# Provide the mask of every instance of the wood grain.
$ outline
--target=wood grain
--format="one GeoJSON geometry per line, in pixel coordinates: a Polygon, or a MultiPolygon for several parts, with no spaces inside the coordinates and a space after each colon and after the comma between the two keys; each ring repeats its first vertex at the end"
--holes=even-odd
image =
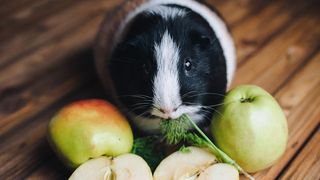
{"type": "MultiPolygon", "coordinates": [[[[8,0],[1,2],[0,11],[0,143],[0,179],[66,179],[70,173],[63,166],[48,146],[45,135],[48,122],[55,112],[64,105],[77,99],[90,98],[106,98],[102,88],[97,81],[93,66],[91,49],[96,32],[103,16],[106,12],[110,13],[122,1],[112,0],[102,0],[82,1],[69,0],[63,1],[8,0]]],[[[319,131],[308,142],[308,138],[320,124],[320,52],[320,30],[318,24],[320,18],[317,8],[320,1],[312,0],[303,1],[297,0],[237,0],[231,1],[213,0],[207,2],[217,7],[229,24],[238,49],[239,64],[233,86],[246,83],[256,84],[264,88],[275,96],[288,118],[289,132],[289,139],[286,152],[275,165],[264,171],[255,174],[256,179],[274,179],[278,177],[284,179],[315,178],[319,169],[319,156],[310,156],[319,152],[319,131]]]]}
{"type": "Polygon", "coordinates": [[[74,32],[62,37],[46,43],[46,46],[38,48],[32,53],[22,56],[17,63],[7,66],[4,71],[0,71],[0,81],[2,85],[0,87],[0,105],[6,108],[0,108],[0,135],[4,134],[30,117],[45,109],[53,103],[64,97],[71,92],[82,86],[94,76],[94,72],[93,61],[93,55],[88,56],[84,54],[91,54],[92,43],[101,20],[101,16],[98,16],[83,24],[81,28],[74,32]],[[21,96],[16,96],[18,92],[21,96]]]}
{"type": "Polygon", "coordinates": [[[92,26],[96,26],[100,23],[101,19],[99,18],[95,18],[82,26],[84,27],[66,37],[62,37],[49,42],[44,46],[39,48],[35,51],[30,54],[23,56],[22,59],[12,65],[8,66],[0,72],[0,82],[2,85],[0,88],[0,93],[5,89],[15,86],[19,86],[19,84],[27,83],[39,76],[40,76],[51,68],[59,66],[59,62],[60,63],[69,59],[67,57],[77,53],[87,48],[91,48],[93,39],[96,33],[96,29],[93,29],[92,26]]]}
{"type": "Polygon", "coordinates": [[[320,102],[320,84],[319,71],[313,71],[320,68],[319,57],[320,59],[320,53],[316,56],[300,71],[282,88],[274,95],[282,108],[283,108],[288,119],[289,137],[287,148],[284,154],[278,162],[269,169],[265,171],[260,172],[255,175],[258,179],[272,179],[276,178],[281,171],[298,150],[307,138],[320,122],[320,108],[319,110],[320,102]],[[300,88],[302,83],[306,88],[300,88]],[[306,81],[309,83],[304,83],[306,81]]]}
{"type": "Polygon", "coordinates": [[[292,109],[299,106],[301,102],[303,102],[306,96],[308,96],[310,92],[315,91],[320,84],[320,71],[318,71],[320,67],[320,54],[318,51],[317,55],[313,56],[309,62],[300,70],[293,75],[292,79],[285,84],[276,94],[276,98],[281,105],[282,108],[288,117],[291,111],[292,113],[292,109]]]}
{"type": "Polygon", "coordinates": [[[23,123],[13,131],[1,137],[0,146],[0,161],[2,165],[0,167],[0,179],[19,179],[26,176],[36,169],[42,164],[47,162],[54,157],[54,161],[56,164],[52,170],[59,174],[51,175],[53,176],[64,177],[63,173],[68,173],[64,167],[53,154],[53,153],[47,143],[46,136],[47,126],[50,119],[62,106],[79,99],[94,98],[102,98],[103,94],[102,87],[96,84],[89,83],[85,88],[79,90],[70,96],[61,100],[34,116],[30,117],[28,123],[23,123]]]}
{"type": "Polygon", "coordinates": [[[96,80],[94,72],[93,59],[92,53],[88,52],[78,54],[82,58],[74,57],[67,60],[59,65],[64,67],[53,67],[49,70],[45,71],[48,75],[39,77],[35,83],[30,83],[30,85],[23,84],[6,90],[0,97],[0,106],[5,107],[0,109],[0,137],[16,126],[22,123],[41,111],[47,108],[54,102],[58,101],[78,88],[81,87],[89,81],[96,80]]]}
{"type": "Polygon", "coordinates": [[[297,20],[285,31],[279,35],[279,38],[274,38],[272,41],[259,51],[259,54],[248,59],[246,63],[237,70],[233,86],[240,84],[253,83],[259,85],[268,91],[274,91],[279,85],[285,81],[287,77],[303,64],[308,57],[318,50],[320,41],[320,28],[316,26],[319,18],[302,18],[297,20]],[[302,24],[305,28],[301,28],[302,24]],[[276,78],[271,78],[277,75],[276,78]]]}
{"type": "MultiPolygon", "coordinates": [[[[72,57],[72,55],[81,55],[83,51],[90,51],[90,45],[95,32],[93,31],[88,33],[87,29],[91,29],[92,22],[89,22],[85,27],[84,31],[78,31],[64,39],[55,43],[48,43],[48,45],[38,49],[36,53],[24,57],[25,61],[20,61],[13,66],[8,67],[5,71],[0,71],[0,81],[2,85],[0,87],[0,97],[8,99],[7,92],[11,93],[15,98],[11,97],[13,104],[17,100],[16,102],[28,102],[30,103],[12,105],[13,107],[9,111],[2,107],[0,111],[1,123],[1,128],[5,127],[11,127],[11,125],[21,121],[28,116],[38,112],[54,101],[56,101],[60,98],[71,92],[88,80],[93,73],[83,73],[83,75],[79,74],[81,65],[86,61],[94,62],[92,56],[86,59],[76,57],[72,57]],[[15,89],[20,89],[24,87],[25,92],[20,90],[20,97],[11,92],[15,89]],[[50,79],[42,82],[34,81],[45,75],[50,79]],[[71,66],[78,62],[79,66],[71,66]],[[38,85],[33,85],[33,83],[38,83],[38,85]],[[37,104],[42,101],[44,103],[37,104]],[[79,67],[78,71],[73,69],[77,69],[79,67]],[[47,97],[51,94],[50,98],[47,97]]],[[[93,72],[93,66],[87,66],[87,68],[92,67],[86,71],[88,72],[93,72]]],[[[6,101],[2,101],[2,106],[6,106],[6,101]]],[[[93,21],[93,23],[100,23],[97,21],[93,21]]],[[[6,130],[1,129],[3,133],[6,130]]]]}
{"type": "Polygon", "coordinates": [[[23,31],[22,27],[29,27],[36,24],[42,19],[46,18],[48,15],[52,15],[54,13],[58,13],[65,9],[70,7],[70,5],[74,4],[74,0],[66,0],[60,3],[57,3],[53,1],[49,0],[43,0],[41,1],[32,2],[25,1],[27,2],[17,3],[14,4],[24,4],[23,6],[19,6],[8,11],[9,6],[4,6],[8,12],[4,12],[0,10],[0,21],[4,24],[6,24],[3,31],[1,31],[0,35],[0,39],[5,38],[3,37],[7,38],[10,36],[2,36],[5,34],[11,31],[17,32],[18,31],[23,31]]]}
{"type": "Polygon", "coordinates": [[[264,0],[235,0],[231,1],[225,1],[222,3],[214,3],[217,1],[205,1],[217,8],[222,15],[223,17],[231,27],[238,25],[248,18],[252,16],[254,16],[260,11],[274,3],[274,2],[283,1],[283,0],[274,1],[270,1],[268,2],[264,0]]]}
{"type": "Polygon", "coordinates": [[[279,178],[283,179],[287,179],[304,180],[313,180],[320,179],[320,131],[319,127],[318,127],[315,133],[312,137],[310,141],[308,141],[306,145],[294,160],[289,166],[285,173],[279,178]]]}
{"type": "Polygon", "coordinates": [[[232,30],[235,40],[237,48],[238,58],[238,64],[240,64],[254,54],[264,45],[272,39],[272,37],[286,30],[288,26],[299,19],[302,16],[306,16],[305,12],[308,8],[308,14],[315,13],[315,8],[310,8],[313,6],[313,2],[309,1],[276,1],[268,4],[268,6],[257,13],[249,17],[239,25],[233,26],[232,30]]]}
{"type": "MultiPolygon", "coordinates": [[[[62,39],[67,37],[78,31],[87,31],[87,33],[92,33],[91,38],[93,40],[98,27],[101,20],[107,10],[111,11],[119,2],[113,1],[94,0],[92,1],[81,1],[73,6],[62,11],[56,14],[54,13],[49,16],[36,24],[24,30],[17,29],[21,31],[15,36],[9,36],[5,32],[3,36],[7,36],[10,38],[2,40],[4,41],[0,45],[0,68],[9,63],[12,63],[16,61],[20,61],[19,56],[23,55],[24,57],[34,49],[41,46],[44,43],[52,41],[50,40],[56,41],[56,39],[62,39]],[[88,24],[88,21],[98,21],[95,25],[91,23],[91,29],[86,29],[85,24],[88,24]]],[[[12,33],[13,29],[8,29],[8,33],[12,33]]],[[[82,37],[78,39],[81,41],[82,37]]],[[[82,44],[87,42],[83,42],[82,44]]]]}
{"type": "Polygon", "coordinates": [[[14,0],[6,1],[2,0],[1,2],[0,11],[0,16],[2,17],[6,15],[10,14],[10,12],[14,12],[22,8],[27,6],[28,8],[32,2],[33,3],[35,2],[32,0],[14,0]]]}

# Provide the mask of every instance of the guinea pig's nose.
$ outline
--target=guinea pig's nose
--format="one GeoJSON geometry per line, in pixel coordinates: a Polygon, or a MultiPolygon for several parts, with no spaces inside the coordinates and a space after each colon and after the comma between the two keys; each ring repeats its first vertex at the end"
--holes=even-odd
{"type": "Polygon", "coordinates": [[[158,109],[154,109],[151,113],[152,115],[160,117],[166,119],[171,119],[171,118],[175,119],[176,117],[175,112],[176,112],[178,108],[156,108],[158,109]]]}
{"type": "Polygon", "coordinates": [[[165,114],[169,114],[173,112],[174,110],[173,109],[165,108],[160,108],[159,111],[165,114]]]}

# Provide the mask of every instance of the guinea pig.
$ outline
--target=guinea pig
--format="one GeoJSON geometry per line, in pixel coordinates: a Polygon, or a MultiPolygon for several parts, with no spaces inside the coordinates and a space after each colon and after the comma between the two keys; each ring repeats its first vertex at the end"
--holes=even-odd
{"type": "Polygon", "coordinates": [[[128,111],[133,120],[133,124],[141,130],[148,133],[159,133],[160,119],[174,119],[186,113],[199,125],[208,125],[216,107],[220,105],[233,76],[236,62],[235,47],[226,25],[215,10],[197,1],[191,0],[152,0],[143,4],[127,16],[125,27],[117,33],[118,38],[106,67],[109,70],[116,94],[124,108],[128,111]]]}

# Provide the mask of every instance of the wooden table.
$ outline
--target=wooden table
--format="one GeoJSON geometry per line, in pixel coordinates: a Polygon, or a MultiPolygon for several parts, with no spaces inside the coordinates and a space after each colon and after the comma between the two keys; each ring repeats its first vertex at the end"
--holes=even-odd
{"type": "MultiPolygon", "coordinates": [[[[98,28],[104,14],[110,11],[121,2],[114,0],[1,0],[0,5],[0,179],[62,179],[68,177],[69,173],[63,167],[48,146],[45,135],[48,122],[54,113],[65,104],[78,99],[91,98],[106,98],[97,79],[93,65],[92,44],[98,28]]],[[[320,113],[320,54],[319,50],[320,42],[320,3],[316,0],[213,0],[208,3],[216,6],[221,12],[230,26],[235,39],[238,50],[238,68],[233,86],[241,84],[258,84],[274,95],[282,107],[288,119],[289,129],[289,140],[286,152],[278,162],[269,169],[255,174],[256,179],[320,179],[320,133],[319,129],[320,113]]]]}

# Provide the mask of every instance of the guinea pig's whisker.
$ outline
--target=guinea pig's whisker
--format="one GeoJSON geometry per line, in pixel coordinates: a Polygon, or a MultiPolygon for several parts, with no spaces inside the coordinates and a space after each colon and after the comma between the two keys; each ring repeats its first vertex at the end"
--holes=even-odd
{"type": "MultiPolygon", "coordinates": [[[[136,118],[138,118],[147,114],[149,114],[149,112],[147,111],[144,112],[136,116],[136,118]]],[[[152,115],[148,115],[147,118],[150,118],[151,116],[152,115]]]]}
{"type": "Polygon", "coordinates": [[[211,109],[220,115],[222,118],[223,116],[218,110],[214,109],[211,109]]]}
{"type": "Polygon", "coordinates": [[[203,109],[210,109],[212,108],[204,105],[200,105],[200,108],[203,109]]]}
{"type": "MultiPolygon", "coordinates": [[[[134,115],[135,118],[137,115],[136,116],[137,112],[131,111],[129,112],[134,115]]],[[[141,114],[142,114],[142,113],[141,112],[141,114]]]]}
{"type": "Polygon", "coordinates": [[[135,116],[135,117],[139,117],[144,115],[149,112],[145,111],[141,113],[135,116]]]}
{"type": "Polygon", "coordinates": [[[145,96],[133,95],[124,95],[122,96],[117,96],[120,98],[132,99],[138,101],[151,103],[154,101],[150,98],[152,97],[145,96]]]}
{"type": "Polygon", "coordinates": [[[137,102],[142,101],[148,102],[153,100],[147,98],[141,97],[134,97],[136,98],[132,100],[136,100],[137,102]]]}
{"type": "Polygon", "coordinates": [[[148,98],[153,99],[149,96],[140,94],[137,94],[133,95],[121,95],[117,97],[126,97],[139,98],[148,98]]]}
{"type": "MultiPolygon", "coordinates": [[[[211,119],[208,114],[204,114],[203,116],[205,120],[211,121],[211,119]]],[[[210,114],[211,114],[211,113],[210,112],[210,114]]]]}
{"type": "Polygon", "coordinates": [[[216,104],[207,106],[203,106],[203,108],[212,109],[216,107],[218,107],[225,104],[226,103],[218,103],[220,104],[216,104]]]}
{"type": "Polygon", "coordinates": [[[200,111],[206,112],[210,114],[213,113],[211,111],[204,109],[200,109],[200,111]]]}
{"type": "Polygon", "coordinates": [[[120,95],[120,97],[123,96],[138,97],[145,97],[143,96],[150,97],[142,94],[126,94],[124,95],[120,95]]]}
{"type": "Polygon", "coordinates": [[[135,110],[142,109],[145,107],[143,106],[140,106],[133,108],[129,111],[132,112],[134,113],[135,110]]]}
{"type": "Polygon", "coordinates": [[[154,101],[147,99],[138,99],[134,102],[139,103],[151,103],[154,101]]]}
{"type": "Polygon", "coordinates": [[[206,95],[215,95],[223,97],[227,96],[226,95],[218,93],[197,93],[199,94],[195,94],[187,97],[201,96],[206,95]]]}
{"type": "Polygon", "coordinates": [[[148,106],[151,104],[149,103],[138,103],[130,105],[131,108],[135,108],[141,106],[148,106]]]}
{"type": "Polygon", "coordinates": [[[201,106],[199,103],[195,103],[187,102],[183,102],[183,104],[188,105],[201,106]]]}
{"type": "Polygon", "coordinates": [[[217,104],[209,105],[206,107],[215,107],[223,105],[227,105],[227,104],[235,102],[235,100],[231,101],[230,101],[217,104]]]}
{"type": "Polygon", "coordinates": [[[189,95],[189,94],[196,93],[198,92],[194,91],[190,91],[186,93],[185,92],[182,96],[182,99],[189,95]]]}
{"type": "Polygon", "coordinates": [[[136,96],[138,96],[152,99],[152,97],[142,94],[136,94],[136,96]]]}
{"type": "MultiPolygon", "coordinates": [[[[220,116],[224,116],[217,110],[212,108],[211,110],[213,110],[216,114],[217,112],[220,116]]],[[[211,111],[206,110],[204,109],[200,109],[200,111],[206,112],[210,114],[211,114],[211,111]]]]}
{"type": "Polygon", "coordinates": [[[129,110],[132,112],[136,111],[135,110],[147,108],[149,106],[147,105],[140,105],[135,107],[129,110]]]}
{"type": "Polygon", "coordinates": [[[149,105],[149,103],[145,102],[146,103],[142,102],[141,102],[139,103],[138,103],[130,105],[130,107],[133,107],[131,108],[136,107],[142,105],[149,105]]]}

